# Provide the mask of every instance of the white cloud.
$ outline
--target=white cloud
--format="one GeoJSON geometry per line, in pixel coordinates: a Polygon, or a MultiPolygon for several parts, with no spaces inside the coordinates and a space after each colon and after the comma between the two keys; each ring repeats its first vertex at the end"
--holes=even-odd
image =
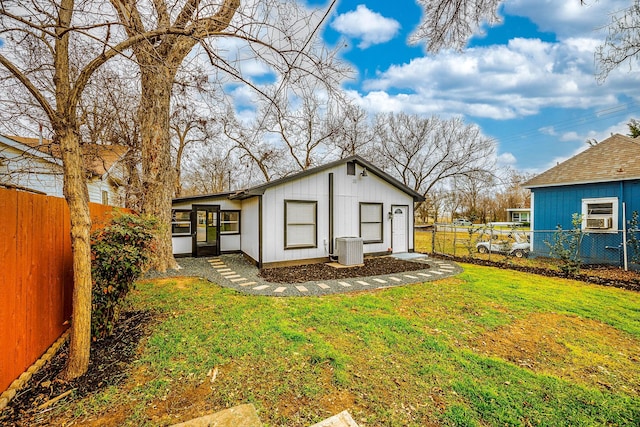
{"type": "Polygon", "coordinates": [[[609,21],[611,11],[617,11],[629,7],[629,0],[588,0],[584,6],[577,0],[562,1],[552,0],[511,0],[504,3],[504,13],[508,14],[528,17],[538,26],[541,31],[555,33],[559,39],[574,37],[595,37],[609,21]]]}
{"type": "Polygon", "coordinates": [[[472,48],[462,54],[446,50],[438,55],[421,57],[404,64],[394,65],[363,82],[364,98],[369,98],[372,92],[376,93],[376,99],[381,98],[380,92],[388,92],[383,105],[375,105],[376,110],[397,111],[399,102],[401,110],[415,112],[419,110],[433,111],[442,114],[463,114],[469,116],[502,120],[536,115],[544,108],[605,108],[617,102],[615,94],[630,91],[623,89],[640,85],[640,74],[623,72],[618,70],[611,74],[605,85],[598,85],[594,77],[593,64],[593,48],[598,42],[593,40],[573,38],[557,43],[549,43],[536,39],[512,39],[507,45],[472,48]]]}
{"type": "Polygon", "coordinates": [[[398,32],[400,28],[399,22],[390,18],[386,18],[380,14],[372,11],[362,4],[357,6],[356,10],[345,13],[337,16],[331,24],[331,27],[340,33],[350,38],[360,39],[362,41],[357,45],[361,49],[365,49],[372,45],[384,43],[392,39],[398,32]]]}
{"type": "Polygon", "coordinates": [[[497,158],[498,163],[503,166],[511,165],[515,165],[517,163],[517,159],[516,158],[513,154],[509,152],[505,152],[505,153],[500,154],[497,158]]]}

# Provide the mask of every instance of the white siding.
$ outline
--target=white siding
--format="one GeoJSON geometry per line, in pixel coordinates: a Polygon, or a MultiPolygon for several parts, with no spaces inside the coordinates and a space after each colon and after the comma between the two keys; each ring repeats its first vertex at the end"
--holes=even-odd
{"type": "MultiPolygon", "coordinates": [[[[194,204],[199,205],[215,205],[220,206],[220,210],[242,210],[243,206],[242,201],[236,200],[230,200],[225,196],[208,199],[195,202],[174,203],[171,209],[186,209],[191,210],[194,204]]],[[[220,250],[224,252],[237,251],[241,251],[241,235],[235,234],[228,235],[220,234],[220,250]]],[[[184,237],[173,237],[173,254],[184,254],[192,252],[191,237],[186,236],[184,237]]],[[[244,226],[241,214],[240,225],[240,232],[244,233],[244,226]]]]}
{"type": "Polygon", "coordinates": [[[63,188],[62,167],[43,158],[35,157],[29,155],[13,147],[4,144],[0,148],[0,182],[25,187],[34,190],[39,191],[52,196],[63,197],[63,188]]]}
{"type": "MultiPolygon", "coordinates": [[[[384,252],[391,248],[391,221],[388,216],[392,205],[408,205],[408,219],[410,226],[410,232],[412,232],[413,216],[413,198],[369,171],[366,177],[361,176],[362,168],[357,165],[355,176],[346,174],[346,165],[341,165],[333,169],[334,175],[334,238],[341,237],[360,236],[360,222],[359,207],[360,203],[383,203],[383,243],[370,243],[364,245],[364,253],[371,253],[384,252]]],[[[408,248],[413,250],[413,240],[410,235],[408,248]]]]}
{"type": "Polygon", "coordinates": [[[108,197],[108,205],[113,206],[123,206],[122,202],[123,198],[118,189],[106,181],[100,178],[94,178],[87,183],[89,197],[89,201],[93,203],[102,204],[103,199],[102,192],[106,190],[108,197]]]}
{"type": "MultiPolygon", "coordinates": [[[[408,207],[409,225],[413,224],[413,198],[389,183],[369,172],[365,178],[360,175],[362,170],[358,165],[355,176],[347,175],[347,165],[343,164],[330,169],[267,189],[263,197],[264,210],[263,249],[263,262],[267,263],[329,257],[329,173],[334,173],[334,238],[360,235],[359,203],[364,202],[383,204],[383,243],[364,244],[364,253],[386,252],[391,246],[391,220],[387,218],[392,205],[404,205],[408,207]],[[317,226],[317,248],[285,249],[284,230],[284,200],[303,200],[316,201],[318,217],[317,226]]],[[[413,239],[409,238],[409,249],[413,249],[413,239]]]]}
{"type": "Polygon", "coordinates": [[[172,250],[174,255],[192,255],[192,236],[181,236],[175,237],[175,235],[172,239],[172,250]]]}
{"type": "MultiPolygon", "coordinates": [[[[249,199],[244,200],[242,204],[241,221],[241,229],[240,242],[241,250],[255,261],[259,261],[259,197],[254,197],[249,199]]],[[[264,229],[269,228],[267,220],[262,228],[264,229]]]]}

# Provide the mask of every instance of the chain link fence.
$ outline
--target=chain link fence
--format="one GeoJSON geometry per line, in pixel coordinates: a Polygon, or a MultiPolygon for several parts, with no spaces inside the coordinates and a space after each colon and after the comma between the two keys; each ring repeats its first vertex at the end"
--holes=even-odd
{"type": "Polygon", "coordinates": [[[636,270],[640,269],[640,230],[596,232],[588,232],[580,230],[540,230],[532,231],[527,228],[518,227],[481,225],[457,226],[450,224],[436,224],[428,227],[416,227],[416,251],[428,253],[487,259],[498,261],[514,257],[536,257],[559,258],[563,256],[572,256],[583,264],[604,264],[625,267],[625,258],[627,267],[636,270]]]}

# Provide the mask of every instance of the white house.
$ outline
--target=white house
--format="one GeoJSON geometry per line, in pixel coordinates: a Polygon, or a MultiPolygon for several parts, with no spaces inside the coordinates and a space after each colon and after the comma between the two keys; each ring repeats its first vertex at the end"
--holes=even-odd
{"type": "Polygon", "coordinates": [[[507,214],[507,222],[530,222],[531,218],[531,208],[506,208],[507,214]]]}
{"type": "MultiPolygon", "coordinates": [[[[59,148],[49,140],[43,139],[0,135],[0,184],[19,187],[53,196],[63,197],[63,187],[62,164],[59,148]]],[[[88,175],[88,187],[90,202],[117,206],[122,205],[121,188],[126,172],[124,165],[121,161],[128,149],[124,146],[91,144],[83,147],[88,175]]]]}
{"type": "Polygon", "coordinates": [[[413,252],[414,246],[414,203],[425,200],[421,195],[358,156],[353,156],[241,191],[173,199],[173,251],[176,256],[210,256],[225,252],[241,252],[260,267],[322,262],[338,255],[336,241],[342,237],[360,237],[363,253],[369,254],[413,252]]]}

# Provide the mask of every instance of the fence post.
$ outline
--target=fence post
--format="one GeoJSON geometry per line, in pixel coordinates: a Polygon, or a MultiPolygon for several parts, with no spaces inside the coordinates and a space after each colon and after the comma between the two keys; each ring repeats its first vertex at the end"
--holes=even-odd
{"type": "Polygon", "coordinates": [[[623,254],[624,270],[628,272],[628,260],[627,241],[627,237],[626,214],[626,203],[624,202],[622,203],[623,229],[623,254]]]}
{"type": "Polygon", "coordinates": [[[434,223],[434,225],[432,233],[432,249],[431,251],[432,255],[435,254],[435,249],[436,235],[437,227],[438,227],[436,223],[434,223]]]}

